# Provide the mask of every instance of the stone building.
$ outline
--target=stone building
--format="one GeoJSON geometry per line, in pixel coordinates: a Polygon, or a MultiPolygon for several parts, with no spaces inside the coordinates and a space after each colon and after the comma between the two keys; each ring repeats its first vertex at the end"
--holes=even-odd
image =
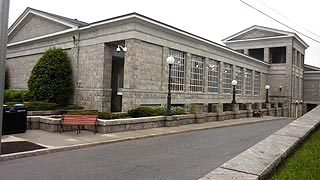
{"type": "Polygon", "coordinates": [[[205,111],[226,111],[231,109],[232,89],[231,81],[235,79],[238,83],[236,87],[238,108],[243,109],[251,109],[253,104],[263,108],[269,106],[287,108],[291,114],[302,113],[302,104],[295,105],[296,100],[300,102],[303,97],[302,85],[303,75],[304,51],[308,46],[301,38],[294,33],[256,26],[247,29],[225,39],[226,46],[224,46],[182,30],[136,13],[129,14],[91,23],[87,23],[30,8],[27,8],[9,29],[7,57],[7,67],[11,89],[27,89],[27,82],[33,67],[39,59],[44,51],[51,47],[58,47],[64,49],[68,54],[72,65],[75,90],[72,102],[89,108],[104,111],[123,111],[140,106],[164,106],[166,103],[168,75],[168,66],[165,59],[172,55],[175,59],[172,70],[172,105],[190,108],[193,104],[205,111]],[[271,104],[265,104],[265,84],[270,84],[270,92],[271,104]]]}

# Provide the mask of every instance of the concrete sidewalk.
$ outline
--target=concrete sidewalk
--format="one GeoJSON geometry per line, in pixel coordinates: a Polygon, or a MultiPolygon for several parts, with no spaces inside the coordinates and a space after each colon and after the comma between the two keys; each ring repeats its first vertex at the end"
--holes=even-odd
{"type": "Polygon", "coordinates": [[[81,131],[81,133],[77,135],[75,131],[59,133],[54,133],[41,130],[29,130],[25,133],[12,135],[6,135],[2,137],[2,142],[18,141],[27,141],[38,144],[42,146],[47,147],[47,149],[23,152],[4,155],[1,156],[1,160],[7,160],[38,155],[67,150],[83,148],[97,145],[101,144],[105,144],[118,142],[137,139],[180,133],[193,131],[237,125],[253,123],[276,120],[283,119],[289,119],[286,117],[274,117],[266,116],[262,118],[248,118],[236,119],[221,121],[217,121],[200,124],[193,124],[185,125],[174,127],[166,127],[122,132],[107,134],[103,134],[97,133],[96,136],[93,132],[87,131],[81,131]]]}

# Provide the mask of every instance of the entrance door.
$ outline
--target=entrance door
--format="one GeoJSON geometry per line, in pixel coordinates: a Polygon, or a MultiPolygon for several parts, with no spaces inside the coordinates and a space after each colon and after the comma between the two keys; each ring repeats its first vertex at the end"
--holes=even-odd
{"type": "Polygon", "coordinates": [[[111,86],[112,90],[111,105],[111,111],[114,112],[121,112],[122,110],[122,90],[123,86],[124,70],[124,58],[118,57],[113,57],[112,60],[112,71],[111,86]]]}

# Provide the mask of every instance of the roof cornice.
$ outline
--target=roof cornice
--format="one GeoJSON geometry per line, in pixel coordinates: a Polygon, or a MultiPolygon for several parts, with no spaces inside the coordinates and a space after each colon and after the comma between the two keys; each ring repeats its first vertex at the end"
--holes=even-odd
{"type": "MultiPolygon", "coordinates": [[[[297,34],[292,32],[275,29],[261,26],[255,25],[254,25],[250,27],[232,35],[228,37],[223,39],[222,42],[224,42],[226,44],[228,42],[237,42],[237,40],[230,40],[236,37],[246,33],[250,31],[255,29],[267,31],[282,34],[284,34],[284,36],[278,36],[278,37],[282,37],[286,36],[290,37],[294,37],[303,45],[307,48],[310,46],[300,38],[297,34]]],[[[274,37],[266,37],[266,39],[270,39],[274,37]]],[[[263,38],[255,38],[260,40],[263,38]]],[[[248,39],[250,41],[254,39],[248,39]]],[[[275,39],[277,36],[274,36],[275,39]]],[[[245,41],[247,40],[243,40],[241,41],[245,41]]]]}

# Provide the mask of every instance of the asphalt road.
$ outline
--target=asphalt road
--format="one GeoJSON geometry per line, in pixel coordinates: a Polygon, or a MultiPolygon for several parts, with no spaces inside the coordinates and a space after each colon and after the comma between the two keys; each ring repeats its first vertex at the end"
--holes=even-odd
{"type": "Polygon", "coordinates": [[[84,149],[68,151],[21,159],[0,162],[0,179],[3,180],[194,180],[203,176],[220,165],[266,137],[292,121],[288,120],[278,120],[253,124],[205,130],[165,136],[123,142],[93,147],[84,149]]]}

